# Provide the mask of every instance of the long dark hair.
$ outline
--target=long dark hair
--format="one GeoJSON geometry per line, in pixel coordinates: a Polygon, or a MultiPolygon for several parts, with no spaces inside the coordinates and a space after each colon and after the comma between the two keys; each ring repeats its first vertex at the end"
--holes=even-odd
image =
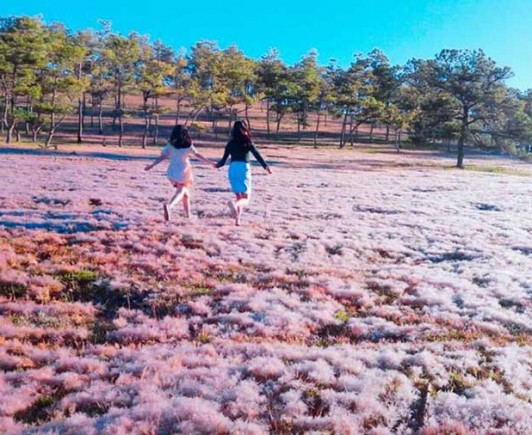
{"type": "Polygon", "coordinates": [[[169,142],[176,148],[188,148],[192,145],[192,141],[190,137],[186,128],[181,125],[176,125],[173,129],[170,138],[169,142]]]}
{"type": "Polygon", "coordinates": [[[241,145],[248,146],[252,144],[252,140],[251,135],[245,122],[240,120],[234,123],[232,128],[231,135],[232,140],[236,142],[241,145]]]}

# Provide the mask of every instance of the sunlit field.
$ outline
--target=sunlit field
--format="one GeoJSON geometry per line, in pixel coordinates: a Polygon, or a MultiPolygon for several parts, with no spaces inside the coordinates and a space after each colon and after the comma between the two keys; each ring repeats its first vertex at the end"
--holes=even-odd
{"type": "MultiPolygon", "coordinates": [[[[58,153],[22,148],[0,148],[0,433],[210,433],[260,434],[265,433],[487,433],[526,434],[532,426],[531,332],[532,328],[532,166],[519,161],[479,154],[467,157],[465,170],[454,169],[455,156],[421,151],[397,154],[391,150],[264,147],[260,149],[272,168],[271,176],[255,165],[253,199],[240,227],[235,226],[225,203],[232,197],[224,169],[215,170],[194,161],[193,219],[187,220],[177,206],[169,223],[163,220],[162,204],[173,194],[162,165],[147,174],[143,169],[158,150],[63,146],[58,153]]],[[[214,161],[221,157],[222,148],[202,147],[197,147],[214,161]]]]}

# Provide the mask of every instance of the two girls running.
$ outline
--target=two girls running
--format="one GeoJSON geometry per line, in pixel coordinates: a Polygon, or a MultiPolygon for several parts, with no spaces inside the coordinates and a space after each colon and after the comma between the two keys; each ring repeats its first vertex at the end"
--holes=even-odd
{"type": "Polygon", "coordinates": [[[172,208],[182,199],[186,217],[190,217],[190,193],[189,189],[193,183],[192,167],[190,163],[190,155],[193,155],[214,168],[219,168],[225,165],[229,156],[231,159],[228,174],[230,185],[236,200],[228,203],[231,213],[236,225],[240,225],[243,209],[249,205],[252,185],[251,170],[249,162],[249,156],[251,152],[267,172],[271,174],[271,170],[253,144],[249,131],[243,121],[236,121],[231,132],[231,138],[227,144],[222,158],[216,165],[199,153],[194,147],[186,129],[179,125],[173,129],[169,143],[164,147],[159,157],[151,164],[145,167],[146,172],[164,160],[169,158],[170,162],[167,172],[167,176],[171,184],[176,188],[176,192],[169,202],[163,205],[164,219],[169,221],[172,208]]]}

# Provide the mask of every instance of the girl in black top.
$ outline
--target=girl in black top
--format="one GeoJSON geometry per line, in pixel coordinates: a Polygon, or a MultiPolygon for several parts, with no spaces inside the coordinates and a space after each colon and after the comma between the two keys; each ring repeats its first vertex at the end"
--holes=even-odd
{"type": "Polygon", "coordinates": [[[231,215],[235,218],[235,224],[240,226],[240,220],[244,207],[248,207],[252,186],[251,171],[249,161],[249,153],[251,152],[267,172],[271,175],[271,170],[253,144],[249,131],[243,121],[236,121],[233,126],[230,141],[226,144],[224,155],[216,167],[220,168],[225,165],[228,158],[231,157],[228,176],[232,190],[236,196],[235,202],[229,201],[228,205],[231,211],[231,215]]]}

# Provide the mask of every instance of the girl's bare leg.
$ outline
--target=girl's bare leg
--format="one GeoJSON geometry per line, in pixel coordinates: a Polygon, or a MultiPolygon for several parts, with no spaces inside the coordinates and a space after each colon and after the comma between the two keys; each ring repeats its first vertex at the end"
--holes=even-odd
{"type": "Polygon", "coordinates": [[[189,218],[191,217],[190,210],[190,204],[191,206],[190,197],[190,192],[189,194],[188,189],[185,188],[186,192],[184,193],[182,201],[183,201],[183,205],[186,217],[189,218]]]}
{"type": "Polygon", "coordinates": [[[168,203],[164,205],[164,216],[165,220],[169,220],[170,218],[170,214],[171,210],[180,200],[184,198],[185,194],[188,194],[188,191],[186,187],[182,186],[183,187],[178,187],[175,194],[174,195],[168,203]]]}
{"type": "Polygon", "coordinates": [[[177,188],[176,192],[168,204],[169,208],[172,209],[188,192],[186,188],[187,187],[180,187],[178,188],[177,188]]]}
{"type": "Polygon", "coordinates": [[[247,195],[248,194],[237,194],[236,199],[235,206],[236,214],[235,219],[235,223],[237,226],[240,225],[240,221],[243,211],[243,209],[249,205],[249,199],[247,195]]]}
{"type": "Polygon", "coordinates": [[[228,206],[230,210],[230,213],[231,217],[236,218],[237,213],[235,203],[231,200],[230,199],[227,203],[228,206]]]}

